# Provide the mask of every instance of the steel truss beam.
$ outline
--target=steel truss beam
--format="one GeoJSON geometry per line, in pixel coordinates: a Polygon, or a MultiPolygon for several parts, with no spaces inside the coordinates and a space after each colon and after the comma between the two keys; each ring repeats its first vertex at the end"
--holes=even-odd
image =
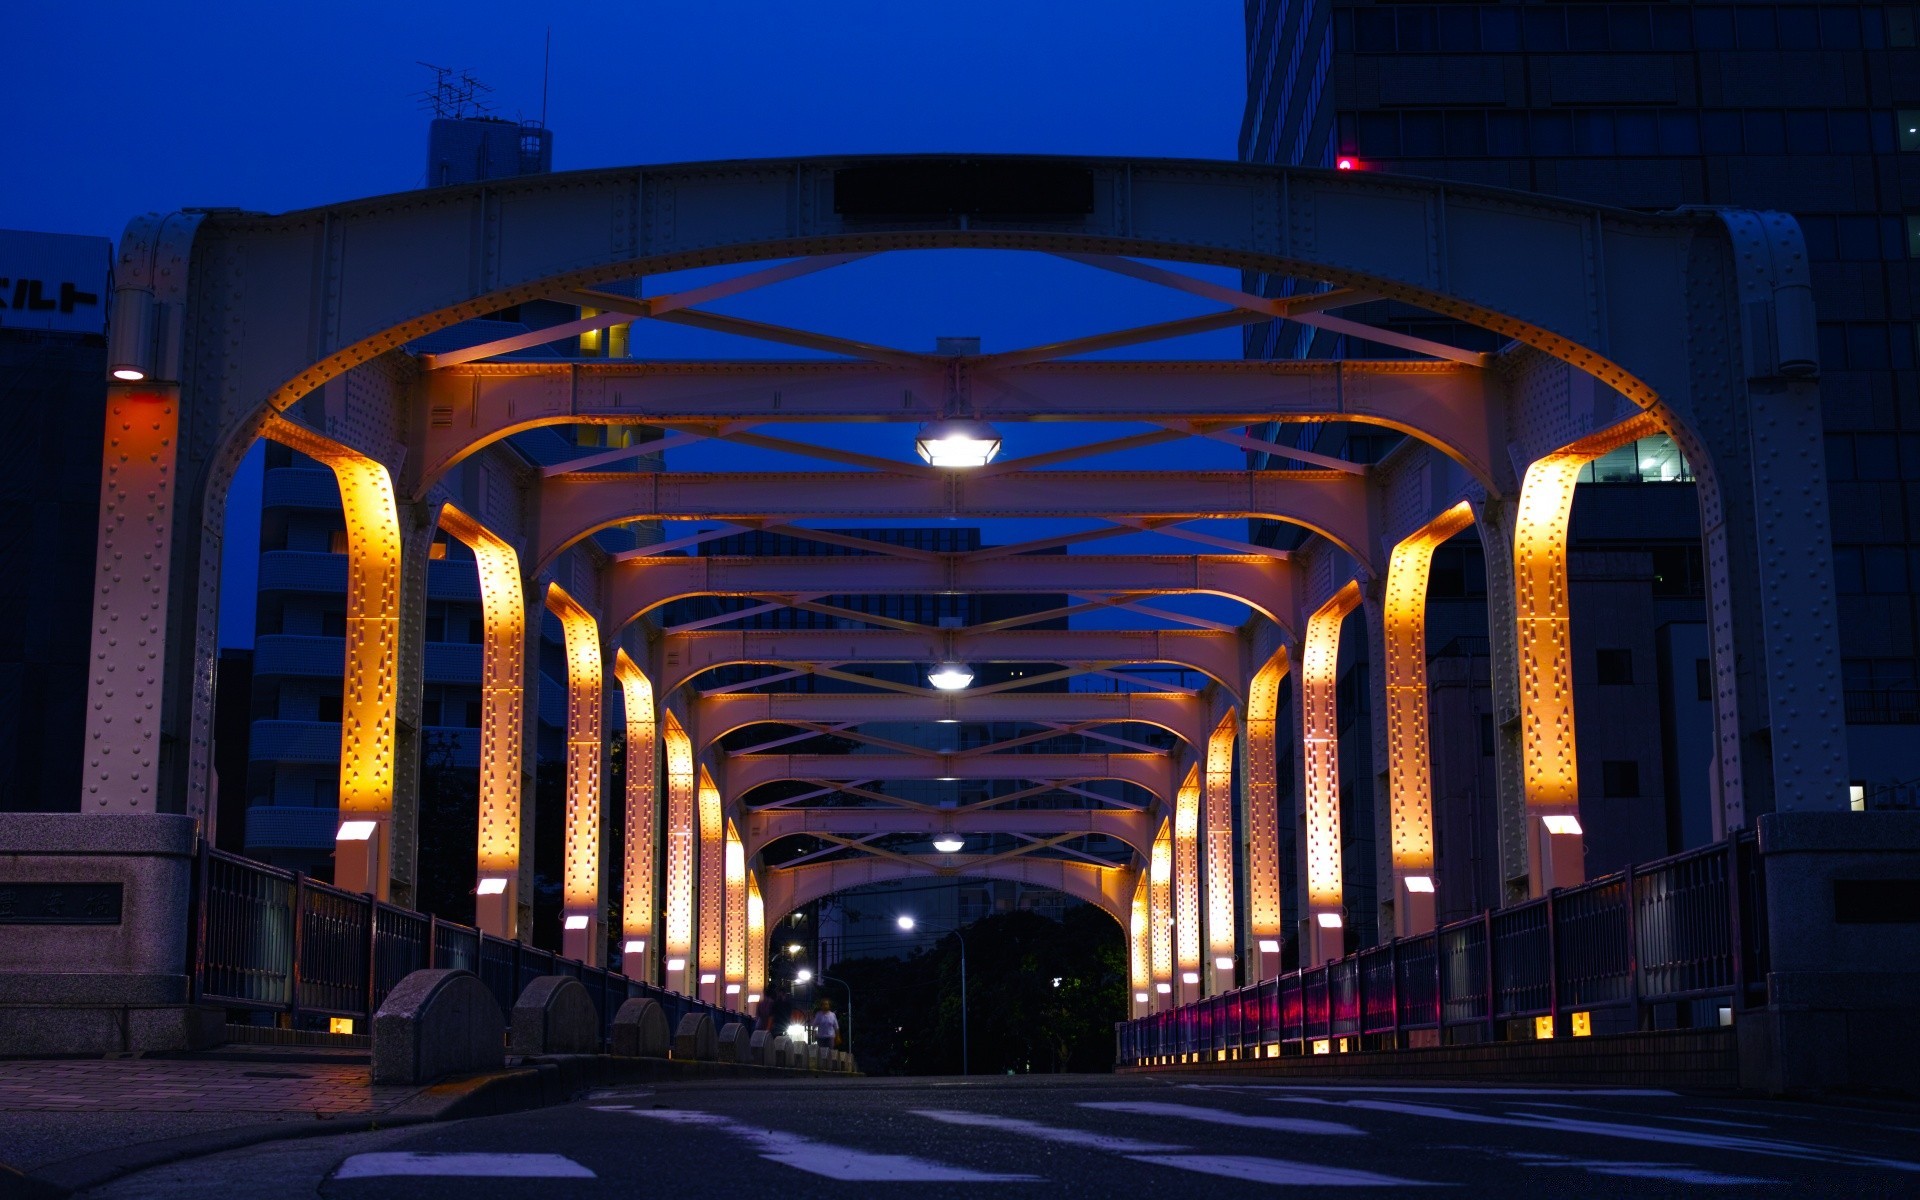
{"type": "Polygon", "coordinates": [[[1295,570],[1284,560],[1252,555],[1105,555],[976,557],[968,554],[944,554],[916,561],[888,556],[699,557],[634,558],[610,567],[605,576],[608,620],[622,626],[675,599],[703,595],[762,599],[825,595],[1038,594],[1109,592],[1216,595],[1244,602],[1267,618],[1291,630],[1299,603],[1295,570]]]}
{"type": "Polygon", "coordinates": [[[754,663],[786,665],[828,663],[932,663],[951,660],[979,663],[1137,664],[1168,663],[1200,671],[1238,695],[1241,691],[1241,640],[1237,634],[1195,630],[1119,631],[1089,630],[1016,630],[969,634],[963,630],[920,633],[890,630],[708,630],[665,635],[656,645],[657,679],[664,695],[669,695],[698,675],[719,666],[754,663]]]}
{"type": "Polygon", "coordinates": [[[990,862],[979,856],[943,856],[939,865],[868,857],[768,871],[763,888],[768,922],[772,924],[816,898],[863,884],[888,881],[919,875],[1009,879],[1052,888],[1075,898],[1098,905],[1125,928],[1139,874],[1131,868],[1103,867],[1059,859],[1017,858],[990,862]]]}
{"type": "Polygon", "coordinates": [[[1301,525],[1319,533],[1369,567],[1374,557],[1372,499],[1366,479],[1341,472],[1215,471],[1036,471],[972,480],[956,472],[939,477],[837,472],[571,474],[540,481],[538,560],[544,568],[567,548],[595,531],[623,522],[658,519],[789,522],[806,519],[906,519],[911,520],[1045,518],[1156,522],[1263,517],[1301,525]]]}
{"type": "MultiPolygon", "coordinates": [[[[1241,427],[1275,421],[1345,420],[1396,429],[1428,442],[1460,463],[1498,495],[1507,491],[1505,386],[1496,374],[1459,364],[1409,362],[1067,361],[1000,369],[963,359],[932,362],[920,369],[862,362],[532,363],[471,364],[432,372],[424,382],[424,403],[435,419],[420,423],[418,454],[409,454],[408,491],[422,495],[445,471],[474,452],[511,432],[556,423],[645,423],[713,434],[775,422],[916,422],[940,415],[956,374],[976,415],[995,422],[1059,421],[1241,427]]],[[[903,445],[901,466],[916,465],[903,445]]]]}
{"type": "Polygon", "coordinates": [[[1024,780],[1035,781],[1113,779],[1135,784],[1165,801],[1174,791],[1174,760],[1168,756],[1136,754],[1010,754],[975,757],[944,755],[932,757],[867,754],[825,755],[745,755],[720,763],[722,792],[731,810],[750,790],[784,780],[1024,780]]]}

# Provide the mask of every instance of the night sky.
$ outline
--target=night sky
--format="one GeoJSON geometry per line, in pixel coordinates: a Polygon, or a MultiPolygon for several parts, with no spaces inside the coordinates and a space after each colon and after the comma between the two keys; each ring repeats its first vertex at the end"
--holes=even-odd
{"type": "MultiPolygon", "coordinates": [[[[840,1],[603,5],[396,3],[152,5],[11,0],[0,61],[14,105],[0,227],[115,236],[132,213],[200,205],[278,211],[419,187],[425,175],[427,61],[468,70],[488,84],[495,115],[531,119],[541,115],[543,38],[552,26],[552,66],[545,107],[558,171],[643,163],[847,153],[980,151],[1233,159],[1244,92],[1243,6],[1231,0],[1179,3],[969,0],[951,5],[840,1]]],[[[719,310],[922,350],[939,334],[980,335],[988,352],[1186,315],[1207,307],[1163,290],[1036,255],[930,251],[872,259],[714,306],[719,310]]],[[[634,353],[667,357],[797,356],[797,351],[671,327],[635,329],[634,353]]],[[[250,644],[252,552],[229,556],[221,641],[250,644]]],[[[1237,330],[1121,352],[1142,357],[1239,357],[1237,330]]],[[[1156,464],[1239,466],[1238,450],[1195,442],[1149,452],[1156,464]]],[[[1089,426],[1007,428],[1009,456],[1088,437],[1089,426]]],[[[1192,551],[1192,544],[1144,534],[1089,546],[1107,552],[1192,551]]],[[[911,432],[882,425],[834,440],[892,454],[911,432]]],[[[791,469],[805,461],[726,448],[726,469],[791,469]]],[[[715,469],[723,460],[696,448],[670,458],[674,470],[715,469]]],[[[1041,535],[1056,528],[990,528],[989,541],[1041,535]]],[[[235,487],[235,513],[257,506],[257,485],[235,487]]],[[[647,295],[676,290],[687,278],[647,280],[647,295]]],[[[1114,455],[1072,466],[1124,466],[1143,461],[1114,455]]],[[[1244,523],[1221,523],[1220,534],[1243,537],[1244,523]]]]}

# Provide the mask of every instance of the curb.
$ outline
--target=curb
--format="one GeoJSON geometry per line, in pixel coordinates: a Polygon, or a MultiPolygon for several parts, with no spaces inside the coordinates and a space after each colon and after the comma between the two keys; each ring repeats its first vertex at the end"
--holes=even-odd
{"type": "Polygon", "coordinates": [[[56,1200],[149,1168],[269,1142],[500,1115],[568,1103],[593,1086],[656,1080],[737,1078],[853,1078],[798,1069],[739,1064],[614,1057],[609,1055],[557,1055],[528,1058],[518,1067],[429,1085],[383,1113],[318,1120],[268,1122],[123,1146],[47,1164],[28,1174],[0,1162],[0,1196],[8,1200],[56,1200]]]}

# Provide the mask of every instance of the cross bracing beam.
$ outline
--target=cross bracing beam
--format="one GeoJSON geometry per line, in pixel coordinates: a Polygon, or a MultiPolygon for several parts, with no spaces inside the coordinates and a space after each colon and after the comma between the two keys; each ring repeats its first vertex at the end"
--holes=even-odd
{"type": "Polygon", "coordinates": [[[1241,689],[1241,642],[1237,634],[1194,630],[1016,630],[971,634],[964,631],[826,630],[707,630],[666,635],[656,644],[657,681],[666,696],[703,672],[719,666],[750,663],[790,665],[812,663],[932,663],[951,660],[979,663],[1140,664],[1168,663],[1200,671],[1237,694],[1241,689]]]}
{"type": "Polygon", "coordinates": [[[748,520],[786,522],[807,519],[894,519],[911,520],[1047,518],[1156,522],[1261,517],[1302,525],[1322,535],[1370,568],[1375,553],[1371,497],[1365,477],[1330,471],[1034,471],[972,481],[961,472],[935,476],[890,475],[876,472],[680,473],[571,474],[539,481],[538,560],[543,569],[568,547],[596,531],[623,522],[652,519],[748,520]]]}
{"type": "Polygon", "coordinates": [[[784,808],[749,812],[743,819],[743,836],[749,858],[781,837],[823,833],[854,837],[875,833],[985,835],[997,834],[1076,835],[1104,835],[1126,843],[1144,858],[1150,851],[1158,817],[1143,811],[1130,809],[1046,809],[980,810],[959,814],[930,811],[829,808],[784,808]]]}
{"type": "Polygon", "coordinates": [[[1090,593],[1211,594],[1244,602],[1270,620],[1291,629],[1298,606],[1295,571],[1285,560],[1252,555],[1076,555],[981,557],[947,553],[920,561],[885,556],[679,557],[632,559],[612,566],[605,575],[608,619],[623,625],[673,600],[699,595],[768,599],[829,595],[1033,594],[1090,593]]]}
{"type": "Polygon", "coordinates": [[[917,422],[941,416],[956,370],[973,414],[994,422],[1062,421],[1257,425],[1272,421],[1351,421],[1396,429],[1427,442],[1459,462],[1498,495],[1510,490],[1505,385],[1496,373],[1454,363],[1335,361],[1066,361],[993,370],[960,358],[913,369],[873,363],[754,361],[470,364],[429,373],[423,385],[430,419],[416,425],[417,452],[408,455],[408,491],[421,495],[446,470],[483,446],[515,431],[558,423],[639,423],[715,431],[780,422],[917,422]]]}
{"type": "Polygon", "coordinates": [[[982,856],[954,855],[923,863],[866,857],[768,871],[763,890],[769,925],[816,898],[864,884],[889,881],[918,875],[1010,879],[1053,888],[1077,899],[1096,904],[1124,926],[1139,875],[1133,868],[1103,867],[1060,859],[1019,858],[989,862],[982,856]]]}
{"type": "Polygon", "coordinates": [[[1165,800],[1174,794],[1174,761],[1170,756],[1138,754],[1009,754],[974,757],[947,755],[930,757],[871,754],[832,755],[746,755],[720,763],[722,791],[730,806],[754,788],[782,780],[878,779],[883,780],[1060,780],[1114,779],[1134,784],[1165,800]]]}
{"type": "Polygon", "coordinates": [[[1178,693],[1058,692],[1036,693],[1003,692],[980,697],[964,694],[905,696],[870,693],[735,693],[694,699],[689,730],[700,754],[733,730],[763,723],[972,722],[1067,722],[1140,723],[1166,729],[1196,748],[1204,742],[1207,707],[1202,698],[1178,693]]]}

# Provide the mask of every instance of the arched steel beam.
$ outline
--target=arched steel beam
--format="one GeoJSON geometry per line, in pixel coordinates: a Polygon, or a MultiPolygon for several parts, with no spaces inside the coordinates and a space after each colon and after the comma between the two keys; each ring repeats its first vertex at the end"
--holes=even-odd
{"type": "Polygon", "coordinates": [[[924,634],[893,630],[749,630],[741,631],[700,631],[667,635],[656,644],[657,678],[666,696],[706,670],[733,664],[870,663],[932,663],[953,659],[972,663],[1173,664],[1200,671],[1238,695],[1241,690],[1241,640],[1233,633],[1181,630],[1137,631],[1076,630],[1064,631],[1013,630],[971,634],[961,631],[934,631],[924,634]]]}
{"type": "Polygon", "coordinates": [[[728,557],[718,556],[639,557],[611,564],[606,571],[607,612],[624,625],[673,600],[702,594],[766,599],[801,593],[843,595],[896,594],[1032,594],[1081,593],[1211,594],[1239,600],[1291,632],[1298,607],[1296,573],[1286,560],[1255,555],[1012,555],[994,557],[947,554],[923,560],[876,554],[869,556],[728,557]]]}
{"type": "Polygon", "coordinates": [[[1166,729],[1196,748],[1205,742],[1206,703],[1200,697],[1183,693],[1059,692],[1042,693],[1004,692],[978,696],[962,694],[911,696],[892,693],[726,693],[692,699],[692,733],[699,754],[734,730],[761,723],[951,722],[1134,722],[1166,729]]]}
{"type": "Polygon", "coordinates": [[[543,478],[539,486],[538,563],[541,570],[565,549],[596,531],[624,522],[655,519],[703,519],[784,523],[808,519],[886,518],[911,520],[1049,518],[1155,522],[1258,517],[1298,524],[1317,532],[1371,569],[1375,551],[1371,498],[1365,477],[1338,471],[1038,471],[1011,472],[977,480],[958,472],[891,475],[881,472],[677,473],[584,473],[543,478]]]}
{"type": "Polygon", "coordinates": [[[1031,754],[899,756],[876,754],[791,755],[742,755],[719,763],[721,791],[730,809],[755,788],[785,780],[1067,780],[1112,779],[1137,785],[1165,802],[1173,796],[1175,760],[1171,756],[1139,754],[1031,754]]]}
{"type": "MultiPolygon", "coordinates": [[[[967,371],[972,408],[980,418],[1002,423],[1029,421],[1229,423],[1240,427],[1278,420],[1343,420],[1392,428],[1420,439],[1452,457],[1498,495],[1511,472],[1504,462],[1505,391],[1497,374],[1460,364],[1411,361],[1094,361],[1051,362],[1013,368],[971,367],[967,371]]],[[[735,427],[794,422],[910,422],[939,417],[947,390],[946,371],[863,362],[731,361],[635,363],[477,363],[431,371],[424,380],[425,398],[436,418],[422,434],[421,455],[407,484],[421,490],[476,450],[511,433],[555,423],[647,423],[671,427],[735,427]]]]}
{"type": "Polygon", "coordinates": [[[853,887],[921,875],[1015,880],[1052,888],[1102,909],[1126,930],[1138,873],[1131,868],[1106,868],[1055,859],[1014,859],[971,864],[968,856],[941,856],[941,865],[922,867],[897,861],[868,858],[767,871],[763,889],[769,927],[812,900],[853,887]]]}
{"type": "Polygon", "coordinates": [[[880,833],[1026,834],[1049,835],[1068,833],[1101,834],[1125,842],[1144,858],[1149,855],[1158,817],[1144,811],[1127,809],[1049,809],[981,810],[947,813],[891,808],[772,808],[748,812],[742,819],[743,838],[749,858],[758,854],[774,841],[787,836],[824,833],[855,837],[880,833]]]}

